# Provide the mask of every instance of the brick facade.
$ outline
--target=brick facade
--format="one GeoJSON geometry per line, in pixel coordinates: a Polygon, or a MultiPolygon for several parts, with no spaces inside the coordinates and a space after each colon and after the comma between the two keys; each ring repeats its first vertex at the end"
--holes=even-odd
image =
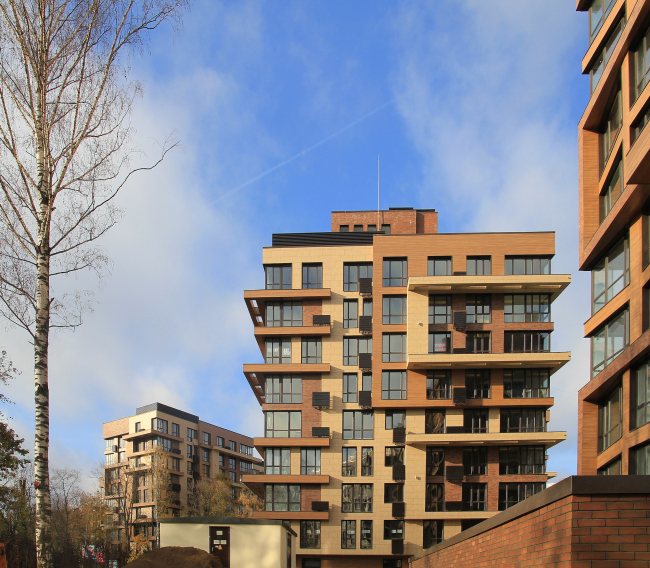
{"type": "Polygon", "coordinates": [[[355,225],[361,225],[364,231],[368,231],[368,225],[375,225],[379,231],[382,225],[390,225],[390,234],[430,234],[438,232],[438,213],[434,210],[416,210],[411,208],[397,209],[392,208],[384,211],[338,211],[332,212],[332,232],[339,232],[341,225],[348,226],[349,231],[353,231],[355,225]]]}

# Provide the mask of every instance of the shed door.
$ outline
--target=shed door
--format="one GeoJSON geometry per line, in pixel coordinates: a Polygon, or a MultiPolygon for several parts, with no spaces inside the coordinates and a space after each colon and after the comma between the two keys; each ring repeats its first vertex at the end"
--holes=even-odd
{"type": "Polygon", "coordinates": [[[230,568],[230,527],[212,526],[209,527],[210,547],[210,553],[218,557],[224,567],[225,568],[230,568]]]}

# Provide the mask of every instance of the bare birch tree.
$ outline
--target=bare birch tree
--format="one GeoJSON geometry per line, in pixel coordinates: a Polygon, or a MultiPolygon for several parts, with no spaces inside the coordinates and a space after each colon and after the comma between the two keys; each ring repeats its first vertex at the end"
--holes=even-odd
{"type": "MultiPolygon", "coordinates": [[[[134,152],[131,142],[130,110],[141,86],[128,79],[128,56],[142,49],[148,33],[167,20],[176,21],[188,0],[0,0],[0,310],[12,323],[27,330],[34,347],[35,413],[35,433],[36,543],[39,568],[52,567],[50,482],[49,477],[49,406],[48,361],[49,331],[53,327],[73,328],[81,324],[83,311],[89,307],[89,296],[82,292],[53,295],[50,279],[90,269],[101,276],[107,266],[108,258],[96,241],[118,221],[120,213],[112,200],[133,172],[129,164],[134,152]]],[[[169,147],[163,147],[161,160],[169,147]]]]}

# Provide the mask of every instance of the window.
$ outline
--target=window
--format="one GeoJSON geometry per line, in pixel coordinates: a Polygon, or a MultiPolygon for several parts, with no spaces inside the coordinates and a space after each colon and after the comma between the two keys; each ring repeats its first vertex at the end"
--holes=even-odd
{"type": "Polygon", "coordinates": [[[219,457],[219,466],[224,467],[225,465],[225,458],[223,454],[220,454],[219,457]]]}
{"type": "Polygon", "coordinates": [[[267,302],[265,305],[265,325],[268,327],[303,326],[303,311],[302,302],[267,302]]]}
{"type": "Polygon", "coordinates": [[[491,257],[467,257],[466,272],[467,275],[491,275],[491,257]]]}
{"type": "Polygon", "coordinates": [[[425,549],[429,548],[443,541],[443,520],[423,520],[423,548],[425,549]]]}
{"type": "Polygon", "coordinates": [[[342,476],[348,477],[357,475],[357,447],[342,447],[342,476]]]}
{"type": "Polygon", "coordinates": [[[203,464],[202,467],[202,475],[205,477],[209,478],[210,476],[210,466],[205,464],[203,464]]]}
{"type": "Polygon", "coordinates": [[[505,258],[505,275],[526,275],[551,274],[551,257],[531,257],[533,256],[519,257],[511,256],[505,258]]]}
{"type": "Polygon", "coordinates": [[[621,91],[619,89],[607,114],[607,118],[600,134],[600,169],[601,175],[604,170],[609,157],[615,143],[622,124],[622,102],[621,91]]]}
{"type": "Polygon", "coordinates": [[[603,23],[617,0],[593,0],[589,9],[589,20],[590,42],[594,40],[603,23]]]}
{"type": "Polygon", "coordinates": [[[425,434],[441,434],[445,433],[445,411],[435,410],[431,410],[425,409],[425,434]]]}
{"type": "Polygon", "coordinates": [[[650,106],[647,105],[645,109],[642,112],[641,116],[632,124],[631,131],[631,145],[635,145],[634,144],[650,120],[650,106]]]}
{"type": "Polygon", "coordinates": [[[389,504],[397,502],[404,502],[404,484],[400,483],[384,483],[384,503],[389,504]]]}
{"type": "Polygon", "coordinates": [[[507,370],[504,370],[504,398],[546,398],[550,396],[550,373],[549,369],[525,369],[507,370]]]}
{"type": "Polygon", "coordinates": [[[406,303],[406,296],[383,296],[382,313],[382,323],[385,325],[406,324],[407,320],[406,303]]]}
{"type": "Polygon", "coordinates": [[[626,348],[629,343],[629,310],[625,309],[602,326],[591,338],[592,374],[592,378],[594,377],[608,365],[626,348]]]}
{"type": "Polygon", "coordinates": [[[192,458],[193,454],[193,445],[191,444],[187,444],[187,458],[190,459],[192,458]]]}
{"type": "Polygon", "coordinates": [[[321,471],[321,448],[303,448],[301,451],[301,475],[320,475],[321,471]]]}
{"type": "Polygon", "coordinates": [[[158,418],[153,418],[152,421],[152,429],[166,434],[168,433],[168,422],[169,421],[158,418]]]}
{"type": "Polygon", "coordinates": [[[390,235],[391,233],[391,225],[389,224],[382,224],[381,227],[381,229],[385,235],[390,235]]]}
{"type": "Polygon", "coordinates": [[[321,338],[311,338],[302,338],[302,355],[301,360],[302,364],[317,364],[322,362],[321,352],[322,350],[322,343],[321,338]]]}
{"type": "Polygon", "coordinates": [[[341,520],[341,549],[356,549],[356,520],[341,520]]]}
{"type": "Polygon", "coordinates": [[[384,540],[404,540],[404,521],[400,520],[384,520],[384,540]]]}
{"type": "Polygon", "coordinates": [[[358,328],[358,300],[344,300],[343,305],[343,326],[345,329],[354,328],[358,328]]]}
{"type": "Polygon", "coordinates": [[[265,403],[302,403],[302,381],[301,377],[290,375],[267,375],[265,382],[265,403]]]}
{"type": "Polygon", "coordinates": [[[629,471],[629,475],[650,475],[650,444],[643,444],[645,445],[635,447],[630,450],[629,471]]]}
{"type": "Polygon", "coordinates": [[[171,469],[174,471],[180,471],[180,459],[178,458],[172,458],[171,461],[171,469]]]}
{"type": "Polygon", "coordinates": [[[650,422],[650,360],[646,360],[641,366],[633,370],[631,378],[630,398],[631,418],[631,430],[650,422]]]}
{"type": "Polygon", "coordinates": [[[383,264],[383,287],[393,287],[406,286],[408,281],[407,266],[407,259],[384,259],[383,264]]]}
{"type": "Polygon", "coordinates": [[[272,484],[266,484],[265,489],[265,511],[300,511],[301,499],[301,489],[300,485],[272,484]]]}
{"type": "Polygon", "coordinates": [[[407,394],[406,371],[382,371],[382,400],[407,400],[407,394]]]}
{"type": "Polygon", "coordinates": [[[358,263],[354,264],[346,263],[344,265],[343,291],[358,291],[358,282],[360,278],[368,278],[372,279],[373,275],[373,267],[372,263],[358,263]]]}
{"type": "Polygon", "coordinates": [[[466,433],[486,433],[489,431],[488,426],[488,409],[466,409],[464,412],[464,428],[466,433]]]}
{"type": "Polygon", "coordinates": [[[172,424],[172,436],[179,437],[180,437],[180,428],[179,424],[173,423],[172,424]]]}
{"type": "Polygon", "coordinates": [[[240,468],[242,472],[249,473],[254,473],[253,464],[250,462],[244,460],[240,460],[240,468]]]}
{"type": "Polygon", "coordinates": [[[245,454],[243,455],[253,456],[253,447],[244,444],[240,444],[240,453],[245,454]]]}
{"type": "Polygon", "coordinates": [[[404,446],[395,446],[391,447],[385,447],[385,467],[392,467],[396,465],[404,465],[404,446]]]}
{"type": "Polygon", "coordinates": [[[231,457],[230,456],[228,460],[229,464],[228,467],[233,470],[237,469],[236,466],[236,459],[231,457]]]}
{"type": "Polygon", "coordinates": [[[499,483],[499,510],[504,510],[536,494],[545,489],[546,484],[542,482],[530,482],[526,483],[499,483]]]}
{"type": "Polygon", "coordinates": [[[546,473],[545,450],[545,446],[510,446],[499,448],[499,475],[542,475],[546,473]]]}
{"type": "Polygon", "coordinates": [[[429,333],[429,353],[451,353],[451,333],[447,332],[445,333],[429,333]]]}
{"type": "Polygon", "coordinates": [[[300,520],[300,548],[320,549],[321,545],[321,521],[307,520],[300,520]]]}
{"type": "Polygon", "coordinates": [[[301,438],[301,412],[297,411],[267,411],[265,414],[265,437],[288,438],[301,438]]]}
{"type": "Polygon", "coordinates": [[[406,334],[399,334],[391,333],[391,334],[382,334],[382,362],[404,362],[406,359],[406,334]]]}
{"type": "Polygon", "coordinates": [[[607,40],[605,45],[597,57],[589,72],[590,74],[590,94],[594,92],[612,53],[622,33],[625,21],[624,18],[621,18],[607,40]]]}
{"type": "Polygon", "coordinates": [[[198,433],[197,429],[187,428],[187,440],[188,442],[192,442],[194,440],[198,440],[198,433]]]}
{"type": "Polygon", "coordinates": [[[607,255],[598,262],[592,271],[592,313],[596,313],[620,292],[630,283],[630,266],[628,237],[626,236],[619,241],[608,251],[607,255]]]}
{"type": "Polygon", "coordinates": [[[362,373],[362,386],[361,390],[364,391],[372,391],[372,373],[369,373],[366,372],[362,373]]]}
{"type": "Polygon", "coordinates": [[[622,387],[620,383],[600,404],[598,411],[598,453],[602,452],[621,438],[622,434],[622,387]]]}
{"type": "Polygon", "coordinates": [[[474,448],[463,448],[463,470],[465,475],[487,475],[487,463],[488,459],[487,452],[487,448],[483,447],[476,447],[474,448]]]}
{"type": "Polygon", "coordinates": [[[491,296],[488,294],[466,294],[466,305],[467,323],[490,323],[491,321],[490,307],[491,303],[491,296]]]}
{"type": "Polygon", "coordinates": [[[268,364],[284,364],[291,363],[291,339],[266,339],[265,344],[265,353],[266,351],[265,362],[268,364]]]}
{"type": "Polygon", "coordinates": [[[489,369],[485,369],[481,370],[465,370],[465,382],[467,398],[476,399],[486,399],[490,398],[491,373],[489,369]]]}
{"type": "Polygon", "coordinates": [[[354,366],[358,365],[358,353],[372,353],[372,337],[344,337],[343,342],[343,365],[350,366],[354,366]]]}
{"type": "MultiPolygon", "coordinates": [[[[266,475],[290,475],[290,448],[265,448],[265,460],[264,464],[266,475]]],[[[220,465],[223,465],[223,463],[220,455],[220,465]]]]}
{"type": "Polygon", "coordinates": [[[363,316],[370,316],[370,318],[373,314],[373,304],[372,299],[364,299],[363,302],[363,316]]]}
{"type": "Polygon", "coordinates": [[[360,549],[372,549],[373,534],[372,520],[361,520],[360,523],[361,532],[360,539],[360,549]]]}
{"type": "Polygon", "coordinates": [[[322,288],[322,264],[302,264],[302,289],[318,289],[322,288]]]}
{"type": "Polygon", "coordinates": [[[224,438],[217,436],[217,446],[220,447],[225,447],[225,442],[224,438]]]}
{"type": "Polygon", "coordinates": [[[428,260],[427,271],[427,275],[432,276],[447,276],[451,275],[452,263],[451,257],[429,257],[428,260]]]}
{"type": "Polygon", "coordinates": [[[622,161],[619,157],[616,167],[612,167],[612,173],[600,196],[600,222],[603,222],[613,207],[624,190],[622,171],[622,161]]]}
{"type": "Polygon", "coordinates": [[[291,265],[265,265],[265,273],[266,289],[291,289],[292,285],[292,269],[291,265]]]}
{"type": "MultiPolygon", "coordinates": [[[[648,57],[650,48],[650,27],[634,50],[633,48],[633,57],[632,82],[633,86],[632,93],[633,102],[636,100],[647,84],[650,76],[650,57],[648,57]]],[[[620,35],[620,30],[617,35],[620,35]]]]}
{"type": "Polygon", "coordinates": [[[361,476],[373,476],[373,456],[374,454],[373,447],[362,447],[361,460],[361,476]]]}
{"type": "Polygon", "coordinates": [[[363,225],[354,225],[354,232],[363,232],[363,225]]]}
{"type": "Polygon", "coordinates": [[[205,462],[210,462],[210,450],[203,448],[201,448],[202,452],[202,461],[205,462]]]}
{"type": "Polygon", "coordinates": [[[511,432],[546,432],[546,410],[543,408],[502,408],[500,414],[500,431],[504,433],[511,432]]]}
{"type": "Polygon", "coordinates": [[[140,422],[136,422],[134,426],[135,430],[136,433],[142,431],[143,429],[140,422]]]}
{"type": "Polygon", "coordinates": [[[368,224],[367,227],[367,231],[370,232],[377,232],[377,225],[375,224],[368,224]]]}
{"type": "Polygon", "coordinates": [[[438,512],[444,510],[444,483],[427,483],[425,490],[425,512],[438,512]]]}
{"type": "Polygon", "coordinates": [[[462,493],[463,511],[486,511],[486,483],[462,483],[462,493]]]}
{"type": "MultiPolygon", "coordinates": [[[[622,475],[622,463],[620,454],[616,459],[603,466],[597,470],[597,475],[622,475]]],[[[630,467],[632,464],[632,455],[630,455],[630,467]]],[[[633,474],[631,468],[630,470],[630,474],[633,474]]]]}
{"type": "Polygon", "coordinates": [[[428,400],[441,399],[451,399],[452,392],[451,379],[451,371],[429,370],[427,371],[426,388],[426,396],[428,400]]]}
{"type": "Polygon", "coordinates": [[[445,454],[444,450],[445,449],[427,446],[426,449],[426,476],[440,476],[444,475],[445,454]]]}
{"type": "Polygon", "coordinates": [[[349,232],[349,225],[340,225],[340,232],[349,232]]]}
{"type": "Polygon", "coordinates": [[[385,429],[390,430],[401,427],[405,427],[406,414],[405,410],[396,411],[392,410],[385,410],[385,429]]]}
{"type": "Polygon", "coordinates": [[[343,373],[343,403],[357,403],[357,379],[358,377],[356,373],[343,373]]]}
{"type": "Polygon", "coordinates": [[[550,351],[550,332],[524,331],[506,331],[504,334],[504,353],[530,352],[546,352],[550,351]]]}
{"type": "Polygon", "coordinates": [[[490,332],[467,332],[466,337],[466,348],[469,353],[490,353],[490,332]]]}
{"type": "Polygon", "coordinates": [[[504,297],[504,322],[508,323],[527,322],[550,322],[550,310],[551,296],[547,294],[520,294],[510,295],[506,294],[504,297]]]}
{"type": "Polygon", "coordinates": [[[373,426],[374,416],[372,411],[347,411],[343,410],[343,439],[373,439],[373,426]]]}
{"type": "Polygon", "coordinates": [[[373,488],[372,484],[342,484],[342,506],[341,510],[343,513],[362,512],[372,512],[373,506],[372,507],[373,488]]]}
{"type": "Polygon", "coordinates": [[[451,324],[452,313],[451,295],[429,295],[429,324],[451,324]]]}

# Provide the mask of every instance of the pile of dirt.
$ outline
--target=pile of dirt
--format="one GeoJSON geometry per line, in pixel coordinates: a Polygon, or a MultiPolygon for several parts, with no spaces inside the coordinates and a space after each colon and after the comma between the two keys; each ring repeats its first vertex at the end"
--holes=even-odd
{"type": "Polygon", "coordinates": [[[164,547],[148,552],[143,556],[127,564],[125,568],[224,568],[219,559],[205,551],[191,547],[164,547]]]}

